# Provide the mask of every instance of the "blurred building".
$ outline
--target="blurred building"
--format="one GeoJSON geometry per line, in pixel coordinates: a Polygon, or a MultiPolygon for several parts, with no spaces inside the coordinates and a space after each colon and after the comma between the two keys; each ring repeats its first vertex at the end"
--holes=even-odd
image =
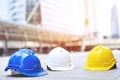
{"type": "Polygon", "coordinates": [[[111,30],[112,38],[119,38],[120,37],[119,30],[119,24],[118,20],[119,22],[118,17],[118,10],[116,4],[114,4],[111,11],[111,30]]]}
{"type": "Polygon", "coordinates": [[[80,31],[80,27],[79,23],[81,22],[78,22],[78,19],[80,19],[79,16],[80,15],[76,12],[80,10],[77,8],[79,3],[78,4],[78,0],[74,1],[75,0],[63,0],[65,1],[59,0],[40,0],[41,14],[42,19],[42,23],[41,23],[43,28],[49,30],[60,32],[71,34],[76,34],[78,33],[79,35],[80,31]]]}
{"type": "Polygon", "coordinates": [[[0,5],[0,18],[5,20],[12,21],[19,23],[26,23],[26,1],[24,0],[5,0],[1,2],[0,5]]]}
{"type": "Polygon", "coordinates": [[[85,32],[85,24],[86,16],[87,14],[88,26],[90,34],[94,34],[98,36],[100,36],[96,34],[100,34],[102,36],[106,36],[115,38],[119,38],[120,34],[120,14],[119,16],[120,11],[119,0],[114,1],[114,0],[63,0],[65,1],[61,0],[3,0],[0,4],[0,19],[9,20],[7,21],[12,21],[20,23],[28,23],[38,25],[42,25],[42,28],[48,30],[60,32],[65,33],[79,35],[83,35],[85,32]],[[34,13],[28,22],[27,20],[34,8],[38,3],[40,3],[38,7],[36,8],[34,13]],[[87,4],[85,4],[85,1],[86,1],[87,4]],[[103,29],[107,28],[106,29],[106,30],[103,29]]]}

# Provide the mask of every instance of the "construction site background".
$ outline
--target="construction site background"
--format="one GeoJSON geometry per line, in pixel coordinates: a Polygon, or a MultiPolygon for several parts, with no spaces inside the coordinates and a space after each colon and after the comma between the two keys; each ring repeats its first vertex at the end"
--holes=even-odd
{"type": "Polygon", "coordinates": [[[91,50],[94,46],[101,44],[110,48],[111,49],[120,49],[120,39],[119,41],[120,35],[120,1],[118,0],[67,0],[63,0],[65,1],[59,0],[4,0],[0,5],[0,56],[3,56],[10,55],[17,50],[23,48],[28,48],[33,50],[38,53],[42,54],[43,53],[48,53],[51,49],[55,47],[60,46],[72,52],[87,51],[91,50]]]}

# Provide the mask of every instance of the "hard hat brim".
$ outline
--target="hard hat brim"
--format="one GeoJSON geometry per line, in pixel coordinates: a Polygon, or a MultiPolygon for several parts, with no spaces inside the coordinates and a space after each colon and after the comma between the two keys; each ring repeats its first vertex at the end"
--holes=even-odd
{"type": "Polygon", "coordinates": [[[71,66],[65,67],[58,67],[52,66],[48,64],[47,63],[47,67],[49,67],[49,69],[54,71],[55,70],[72,70],[74,68],[73,63],[71,66]]]}
{"type": "MultiPolygon", "coordinates": [[[[18,71],[19,73],[24,75],[27,76],[34,77],[46,75],[49,74],[44,70],[39,72],[31,73],[25,73],[19,70],[18,71]]],[[[6,71],[8,70],[13,68],[8,67],[4,69],[6,70],[4,71],[6,71]]]]}

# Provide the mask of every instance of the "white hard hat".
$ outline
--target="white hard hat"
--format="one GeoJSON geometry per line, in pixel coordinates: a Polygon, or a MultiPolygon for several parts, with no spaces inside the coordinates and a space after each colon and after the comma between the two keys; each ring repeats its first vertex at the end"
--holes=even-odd
{"type": "Polygon", "coordinates": [[[51,70],[69,70],[73,69],[73,64],[72,64],[70,56],[68,51],[60,47],[55,47],[57,48],[52,49],[49,53],[47,61],[47,68],[51,70]]]}

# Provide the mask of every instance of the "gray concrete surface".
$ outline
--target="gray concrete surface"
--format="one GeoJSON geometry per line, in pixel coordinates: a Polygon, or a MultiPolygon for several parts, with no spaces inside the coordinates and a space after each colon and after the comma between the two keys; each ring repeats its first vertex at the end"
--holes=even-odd
{"type": "Polygon", "coordinates": [[[114,50],[113,52],[115,57],[117,60],[117,69],[115,69],[107,71],[86,71],[84,68],[85,63],[88,55],[88,52],[75,53],[71,53],[71,58],[74,64],[74,68],[73,70],[65,71],[48,71],[46,68],[45,64],[47,56],[47,54],[45,55],[39,54],[37,55],[39,58],[41,62],[42,66],[48,73],[48,75],[37,77],[32,77],[16,76],[11,76],[11,72],[10,70],[6,72],[4,70],[7,65],[9,58],[10,57],[0,57],[0,80],[120,80],[120,51],[118,51],[114,50]]]}

